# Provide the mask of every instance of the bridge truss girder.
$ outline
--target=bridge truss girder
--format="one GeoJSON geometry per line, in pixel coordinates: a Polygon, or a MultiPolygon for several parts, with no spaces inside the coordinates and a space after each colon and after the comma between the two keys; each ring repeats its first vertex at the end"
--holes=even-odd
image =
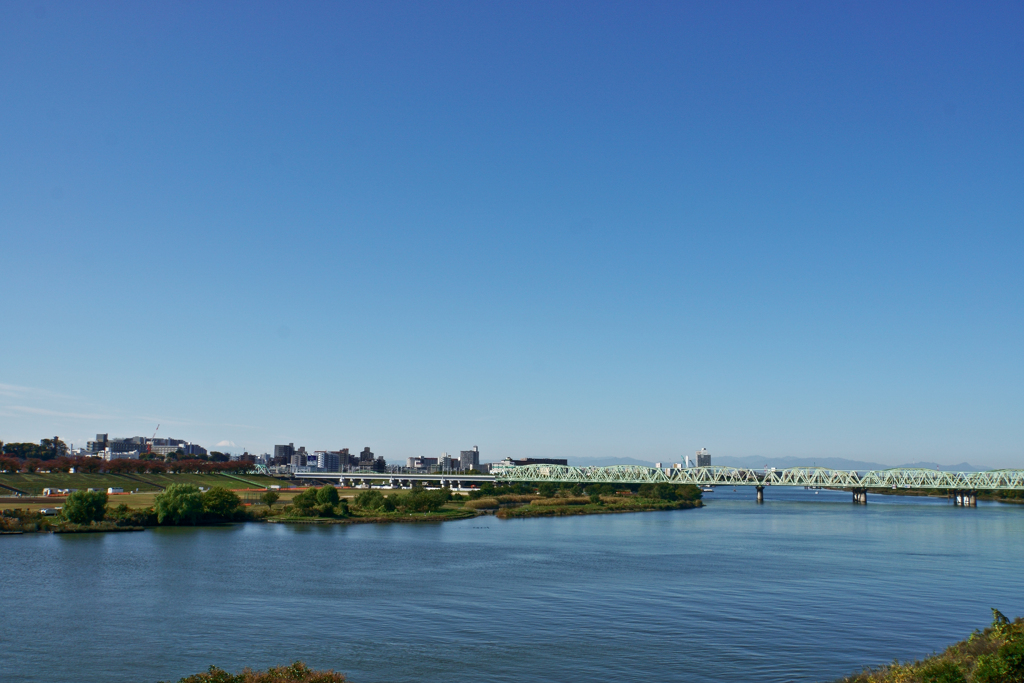
{"type": "Polygon", "coordinates": [[[729,467],[658,468],[624,465],[605,467],[576,467],[556,465],[497,466],[491,471],[496,481],[595,484],[632,484],[659,483],[705,485],[790,486],[810,486],[836,488],[882,488],[976,490],[1024,490],[1024,470],[999,470],[984,472],[946,472],[926,469],[904,468],[860,472],[811,467],[799,467],[764,471],[729,467]]]}

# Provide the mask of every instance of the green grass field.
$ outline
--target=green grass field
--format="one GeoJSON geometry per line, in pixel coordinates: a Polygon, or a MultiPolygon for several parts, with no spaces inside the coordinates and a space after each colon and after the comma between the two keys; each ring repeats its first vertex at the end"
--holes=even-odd
{"type": "Polygon", "coordinates": [[[18,473],[20,474],[0,474],[0,484],[18,489],[32,495],[41,495],[43,488],[67,488],[84,490],[88,488],[103,490],[112,487],[122,488],[126,491],[157,492],[174,483],[187,483],[205,487],[221,486],[231,489],[238,489],[264,487],[273,484],[283,484],[279,479],[258,475],[192,474],[133,474],[129,475],[109,474],[70,474],[66,473],[32,474],[18,473]]]}

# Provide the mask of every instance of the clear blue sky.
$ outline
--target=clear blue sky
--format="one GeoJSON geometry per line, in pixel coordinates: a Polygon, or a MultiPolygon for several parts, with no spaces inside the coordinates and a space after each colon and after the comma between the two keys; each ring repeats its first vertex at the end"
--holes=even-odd
{"type": "Polygon", "coordinates": [[[226,441],[259,453],[287,441],[313,449],[371,446],[391,461],[479,446],[486,460],[512,456],[620,456],[670,461],[705,445],[716,455],[837,456],[896,462],[924,459],[1024,467],[1024,4],[1009,3],[543,3],[4,2],[0,17],[0,440],[34,440],[55,434],[81,445],[96,432],[175,436],[211,446],[226,441]]]}

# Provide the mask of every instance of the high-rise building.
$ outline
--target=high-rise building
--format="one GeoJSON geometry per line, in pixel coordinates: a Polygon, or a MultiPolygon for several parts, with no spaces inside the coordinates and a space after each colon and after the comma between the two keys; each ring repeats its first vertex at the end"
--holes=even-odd
{"type": "Polygon", "coordinates": [[[317,451],[307,459],[309,466],[328,472],[337,472],[341,471],[341,460],[339,452],[323,451],[317,451]]]}
{"type": "Polygon", "coordinates": [[[274,460],[275,464],[288,464],[295,452],[294,443],[290,443],[286,445],[274,445],[274,460]]]}
{"type": "Polygon", "coordinates": [[[108,434],[96,434],[96,440],[87,442],[87,451],[94,453],[102,453],[107,448],[109,439],[108,438],[108,434]]]}
{"type": "Polygon", "coordinates": [[[478,469],[479,463],[479,451],[477,446],[474,446],[472,450],[464,451],[460,451],[459,465],[459,469],[465,471],[478,469]]]}
{"type": "Polygon", "coordinates": [[[308,461],[305,447],[300,447],[296,449],[293,449],[289,464],[295,467],[308,467],[308,461]]]}
{"type": "Polygon", "coordinates": [[[697,451],[696,450],[697,464],[698,467],[707,467],[711,466],[710,454],[706,448],[702,448],[701,450],[697,451]]]}

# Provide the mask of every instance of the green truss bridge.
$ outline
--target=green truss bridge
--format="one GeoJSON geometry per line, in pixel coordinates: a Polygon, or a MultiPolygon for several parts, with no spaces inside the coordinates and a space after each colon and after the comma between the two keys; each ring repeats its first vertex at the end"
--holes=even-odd
{"type": "Polygon", "coordinates": [[[978,490],[1024,490],[1024,470],[999,470],[983,472],[948,472],[925,469],[899,468],[862,472],[810,467],[758,470],[716,466],[683,468],[656,468],[639,466],[579,467],[534,464],[519,466],[499,466],[492,469],[495,481],[522,482],[640,484],[652,483],[687,484],[702,486],[752,486],[756,488],[758,502],[763,502],[764,486],[799,486],[852,490],[854,503],[866,504],[868,489],[939,489],[949,491],[957,505],[976,506],[976,495],[978,490]]]}

